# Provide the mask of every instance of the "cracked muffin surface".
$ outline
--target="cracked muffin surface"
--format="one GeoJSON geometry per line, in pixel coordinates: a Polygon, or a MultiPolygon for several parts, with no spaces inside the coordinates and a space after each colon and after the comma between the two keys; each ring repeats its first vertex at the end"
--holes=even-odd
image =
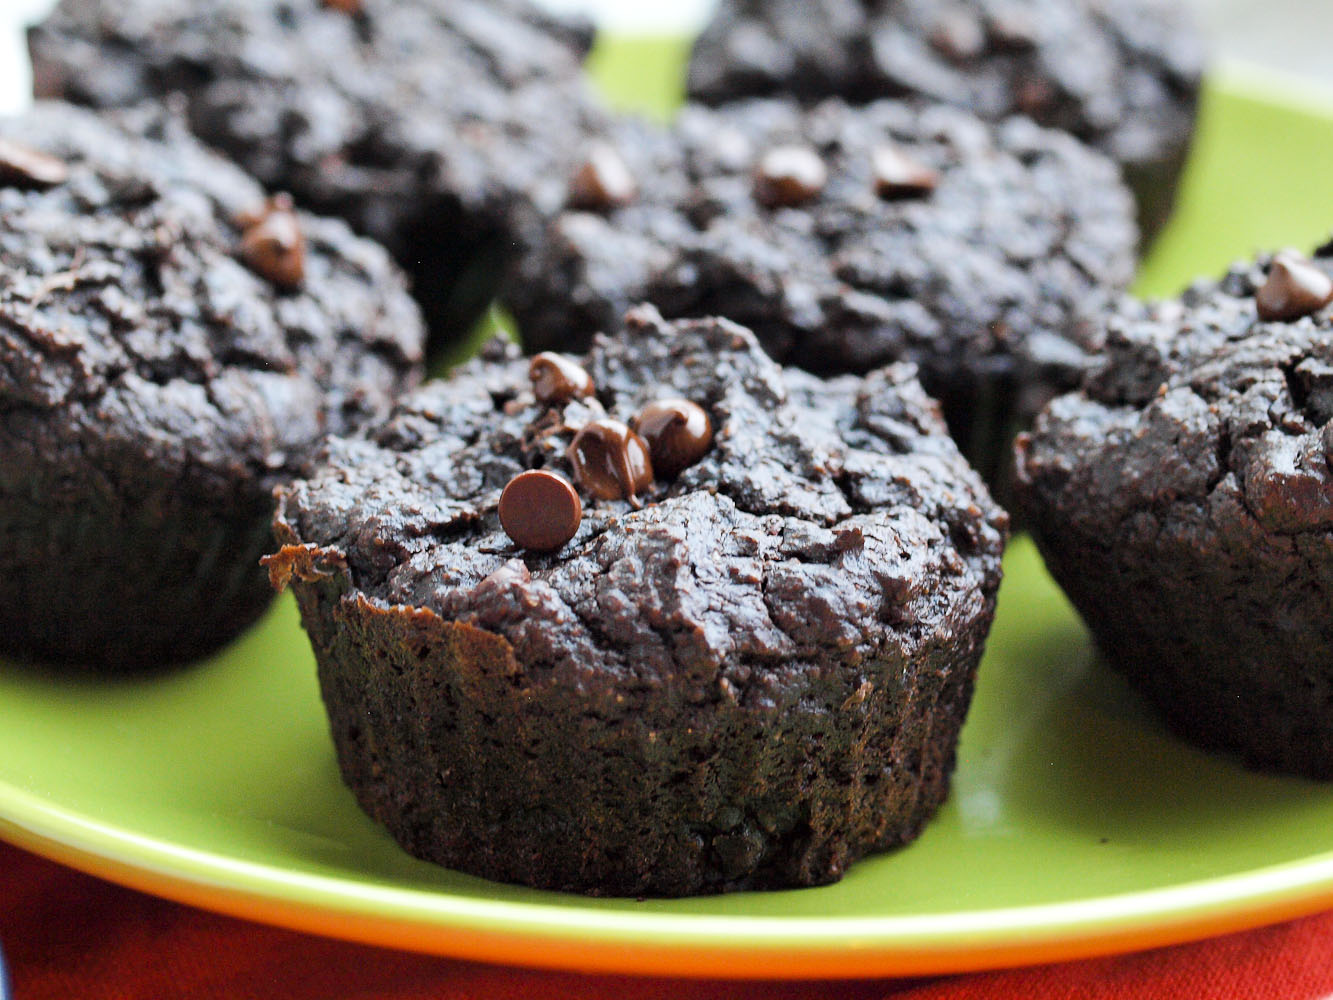
{"type": "Polygon", "coordinates": [[[190,658],[219,645],[259,614],[270,597],[256,562],[263,553],[274,485],[296,474],[324,434],[346,432],[385,412],[396,395],[417,383],[424,332],[401,275],[380,248],[353,235],[345,224],[285,210],[233,166],[201,148],[172,117],[147,109],[113,120],[45,101],[23,117],[0,121],[0,464],[0,616],[0,643],[7,654],[110,666],[151,667],[190,658]]]}
{"type": "Polygon", "coordinates": [[[446,383],[425,385],[374,433],[330,442],[316,473],[284,492],[274,528],[282,548],[269,562],[277,584],[293,583],[312,640],[343,774],[364,808],[414,854],[490,878],[593,893],[670,895],[833,882],[862,854],[910,841],[943,800],[998,588],[1007,521],[945,433],[937,411],[904,364],[827,382],[769,361],[748,330],[722,320],[667,322],[643,308],[627,317],[628,333],[597,337],[583,362],[596,393],[550,406],[536,401],[526,361],[496,342],[446,383]],[[579,478],[566,456],[575,434],[599,419],[624,420],[662,396],[685,398],[707,411],[715,433],[703,456],[631,501],[584,498],[583,517],[570,541],[549,554],[524,551],[507,537],[497,510],[505,484],[534,467],[579,478]]]}
{"type": "Polygon", "coordinates": [[[1205,57],[1202,35],[1187,4],[1176,0],[724,0],[695,45],[689,72],[688,96],[714,105],[749,96],[788,94],[809,102],[833,95],[855,101],[914,96],[950,103],[993,121],[1017,113],[1077,136],[1118,162],[1139,199],[1144,233],[1154,233],[1168,216],[1194,125],[1205,57]]]}
{"type": "Polygon", "coordinates": [[[463,336],[490,299],[503,264],[541,216],[557,207],[581,137],[604,120],[582,77],[580,63],[592,39],[589,29],[559,21],[522,0],[199,0],[65,0],[29,34],[36,93],[98,107],[114,107],[183,94],[192,128],[203,141],[223,151],[270,189],[289,191],[303,207],[340,218],[385,245],[409,274],[435,336],[445,341],[463,336]]]}
{"type": "Polygon", "coordinates": [[[774,359],[820,373],[861,372],[895,361],[913,361],[967,456],[990,478],[1007,454],[1013,423],[1025,424],[1053,395],[1076,386],[1098,345],[1100,314],[1133,277],[1135,237],[1131,204],[1112,164],[1069,137],[1015,118],[995,127],[957,109],[884,101],[857,109],[833,100],[808,111],[784,101],[750,101],[717,110],[689,106],[667,132],[628,122],[608,141],[636,184],[618,202],[566,210],[551,222],[540,250],[520,258],[518,277],[505,296],[529,349],[579,350],[638,301],[651,301],[669,316],[724,315],[752,329],[774,359]],[[792,158],[812,179],[789,176],[792,158]]]}
{"type": "Polygon", "coordinates": [[[1019,499],[1049,568],[1085,619],[1107,657],[1154,701],[1178,730],[1206,746],[1235,751],[1252,765],[1333,778],[1333,426],[1333,318],[1326,304],[1333,296],[1333,247],[1325,247],[1308,263],[1285,253],[1233,268],[1220,282],[1199,283],[1177,301],[1125,305],[1109,327],[1106,359],[1079,391],[1055,400],[1017,449],[1019,499]],[[1262,318],[1276,283],[1285,287],[1280,300],[1298,303],[1284,318],[1262,318]],[[1281,275],[1291,266],[1305,274],[1305,292],[1281,275]]]}

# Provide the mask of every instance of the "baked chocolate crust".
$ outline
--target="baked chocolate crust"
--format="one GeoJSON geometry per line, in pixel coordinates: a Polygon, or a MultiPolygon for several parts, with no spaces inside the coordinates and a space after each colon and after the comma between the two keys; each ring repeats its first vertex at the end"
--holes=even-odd
{"type": "Polygon", "coordinates": [[[269,561],[277,584],[292,583],[314,646],[342,773],[365,809],[415,855],[493,879],[599,895],[674,895],[833,882],[861,855],[913,839],[947,793],[956,744],[993,611],[1007,520],[960,456],[908,365],[826,382],[770,362],[748,330],[718,319],[669,324],[648,308],[630,315],[627,333],[596,339],[585,362],[597,396],[542,407],[528,388],[527,362],[497,343],[448,382],[424,386],[371,436],[331,441],[315,474],[283,492],[274,528],[282,550],[269,561]],[[536,466],[570,474],[565,448],[577,427],[606,413],[623,420],[662,394],[690,399],[708,411],[716,434],[704,457],[643,495],[643,506],[586,497],[582,522],[571,542],[550,554],[525,553],[504,534],[496,511],[503,486],[519,472],[536,466]]]}
{"type": "Polygon", "coordinates": [[[148,109],[113,121],[68,106],[41,102],[25,117],[0,121],[0,141],[50,157],[64,177],[38,183],[18,170],[0,174],[0,524],[0,647],[6,655],[120,668],[154,668],[195,657],[227,641],[261,612],[271,596],[256,562],[264,552],[274,485],[296,474],[318,440],[383,415],[394,398],[418,380],[424,332],[401,276],[381,249],[352,235],[343,223],[295,215],[304,240],[302,288],[280,288],[245,262],[243,218],[266,207],[263,191],[234,167],[200,147],[175,120],[148,109]]]}
{"type": "Polygon", "coordinates": [[[833,100],[808,111],[783,101],[749,101],[718,110],[687,107],[670,132],[625,122],[612,141],[639,186],[630,203],[593,211],[567,210],[552,221],[541,251],[525,256],[505,296],[529,350],[583,350],[597,330],[610,330],[634,303],[649,300],[669,316],[724,315],[752,329],[775,359],[821,373],[864,372],[893,361],[914,361],[928,391],[939,400],[957,441],[990,482],[1007,463],[1014,424],[1025,425],[1053,395],[1077,386],[1099,344],[1101,315],[1135,274],[1133,208],[1112,164],[1069,137],[1015,118],[995,127],[953,108],[882,101],[858,109],[833,100]],[[794,147],[818,156],[828,176],[823,187],[799,204],[767,205],[755,179],[767,153],[794,147]],[[887,146],[939,174],[934,189],[886,197],[877,191],[876,154],[887,146]]]}
{"type": "Polygon", "coordinates": [[[444,341],[464,334],[491,299],[504,262],[541,217],[557,207],[581,137],[602,126],[602,117],[582,79],[580,61],[591,39],[587,26],[566,26],[522,0],[360,0],[351,14],[324,0],[66,0],[28,34],[37,93],[102,108],[184,94],[192,127],[202,140],[226,153],[270,189],[287,191],[310,210],[343,218],[358,231],[383,243],[409,273],[434,335],[444,341]]]}
{"type": "MultiPolygon", "coordinates": [[[[1326,307],[1291,322],[1259,320],[1254,297],[1273,267],[1271,257],[1232,269],[1220,283],[1200,283],[1179,301],[1125,306],[1110,328],[1106,360],[1079,391],[1056,400],[1018,447],[1018,494],[1047,565],[1085,619],[1110,663],[1130,678],[1183,734],[1202,745],[1235,752],[1252,765],[1323,778],[1333,777],[1333,475],[1333,316],[1326,307]]],[[[1333,258],[1327,248],[1314,264],[1325,273],[1333,272],[1333,258]]]]}
{"type": "Polygon", "coordinates": [[[1072,133],[1118,162],[1140,202],[1140,223],[1146,235],[1155,232],[1168,217],[1194,126],[1205,57],[1202,36],[1186,3],[1174,0],[815,0],[725,0],[696,43],[690,66],[688,91],[691,98],[715,105],[745,97],[789,94],[809,103],[832,95],[859,102],[888,97],[920,97],[949,103],[996,121],[1013,114],[1026,114],[1045,125],[1072,133]]]}

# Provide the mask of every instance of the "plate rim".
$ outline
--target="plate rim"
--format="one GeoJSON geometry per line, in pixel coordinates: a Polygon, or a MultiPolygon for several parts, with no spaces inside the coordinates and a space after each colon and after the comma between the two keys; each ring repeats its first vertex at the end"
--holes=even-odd
{"type": "Polygon", "coordinates": [[[829,979],[957,973],[1087,958],[1182,943],[1308,915],[1333,906],[1333,851],[1248,871],[1164,887],[1078,900],[917,915],[791,917],[634,912],[621,909],[572,909],[543,903],[477,899],[439,891],[374,886],[333,876],[297,872],[172,843],[105,824],[44,801],[41,796],[0,779],[0,838],[57,862],[140,891],[232,916],[353,942],[441,956],[568,971],[746,979],[773,978],[829,979]]]}

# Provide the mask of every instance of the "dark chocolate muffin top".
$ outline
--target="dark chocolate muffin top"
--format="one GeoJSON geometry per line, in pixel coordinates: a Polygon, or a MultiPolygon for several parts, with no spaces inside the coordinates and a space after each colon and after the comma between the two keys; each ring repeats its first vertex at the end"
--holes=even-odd
{"type": "Polygon", "coordinates": [[[637,301],[651,301],[669,316],[725,315],[752,329],[773,358],[819,372],[863,372],[892,361],[916,361],[931,392],[941,380],[1001,378],[1075,385],[1096,342],[1096,319],[1112,291],[1125,287],[1133,275],[1135,234],[1130,200],[1112,164],[1071,138],[1015,117],[995,127],[953,108],[884,101],[857,108],[832,100],[806,112],[788,102],[755,100],[716,110],[690,105],[669,133],[624,123],[612,145],[636,183],[632,194],[587,210],[568,210],[552,221],[542,250],[527,257],[507,296],[528,347],[577,350],[637,301]]]}
{"type": "Polygon", "coordinates": [[[992,120],[1019,112],[1081,137],[1122,163],[1161,159],[1164,149],[1183,149],[1193,128],[1195,102],[1204,60],[1200,34],[1181,0],[737,0],[722,0],[721,8],[697,42],[690,69],[689,94],[711,104],[746,96],[788,93],[807,101],[835,95],[858,101],[914,94],[964,107],[992,120]]]}
{"type": "Polygon", "coordinates": [[[1109,325],[1105,358],[1078,392],[1056,399],[1019,452],[1020,476],[1029,482],[1025,490],[1110,537],[1136,517],[1155,519],[1165,531],[1226,532],[1225,523],[1253,523],[1269,534],[1325,533],[1333,524],[1333,314],[1333,245],[1329,245],[1308,262],[1291,251],[1235,267],[1220,281],[1195,284],[1180,300],[1148,304],[1127,302],[1109,325]]]}
{"type": "MultiPolygon", "coordinates": [[[[506,637],[521,661],[571,671],[571,683],[592,673],[676,681],[683,692],[714,690],[722,668],[738,696],[749,686],[762,699],[765,671],[801,671],[813,663],[856,662],[892,643],[906,656],[958,623],[984,613],[998,583],[1007,520],[947,436],[935,407],[904,365],[826,382],[769,361],[749,332],[722,319],[668,323],[645,307],[627,317],[628,332],[597,338],[583,363],[596,393],[539,404],[528,366],[511,345],[493,343],[448,381],[428,384],[400,405],[388,423],[369,436],[330,441],[315,475],[285,491],[275,525],[280,543],[314,545],[320,560],[346,565],[354,587],[372,601],[421,607],[506,637]],[[627,422],[651,402],[668,397],[692,402],[707,412],[714,432],[708,448],[671,478],[658,478],[639,490],[638,501],[597,499],[571,464],[567,451],[576,433],[607,417],[627,422]],[[581,484],[583,517],[570,542],[547,554],[518,548],[501,526],[501,493],[518,474],[538,467],[581,484]]],[[[290,571],[291,556],[274,564],[279,574],[290,571]]],[[[650,420],[635,426],[650,436],[650,420]]]]}
{"type": "Polygon", "coordinates": [[[110,119],[60,104],[40,103],[24,117],[0,121],[0,400],[6,426],[31,416],[84,442],[86,461],[100,442],[133,442],[139,460],[214,475],[222,482],[257,479],[270,484],[300,468],[314,442],[327,433],[344,433],[386,410],[391,400],[416,382],[424,332],[401,276],[380,247],[352,235],[344,224],[295,212],[280,199],[271,199],[239,170],[200,147],[172,117],[146,108],[110,119]]]}
{"type": "Polygon", "coordinates": [[[486,239],[504,248],[564,196],[563,180],[579,137],[602,121],[583,83],[579,62],[590,40],[586,29],[564,27],[523,0],[211,0],[183,4],[171,0],[66,0],[29,35],[38,94],[101,107],[125,105],[179,91],[187,97],[190,123],[200,138],[224,151],[268,187],[286,190],[310,209],[344,218],[359,231],[380,240],[414,275],[424,295],[441,270],[453,275],[486,239]]]}

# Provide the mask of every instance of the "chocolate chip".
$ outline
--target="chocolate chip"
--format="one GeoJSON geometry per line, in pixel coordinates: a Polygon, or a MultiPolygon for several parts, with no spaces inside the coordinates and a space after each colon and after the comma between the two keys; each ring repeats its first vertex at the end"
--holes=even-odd
{"type": "Polygon", "coordinates": [[[637,186],[631,171],[618,151],[607,143],[595,143],[590,147],[587,157],[577,170],[571,182],[568,201],[571,207],[593,211],[603,211],[632,203],[637,194],[637,186]]]}
{"type": "Polygon", "coordinates": [[[362,9],[362,5],[361,0],[323,0],[324,7],[349,15],[357,15],[361,13],[362,9]]]}
{"type": "Polygon", "coordinates": [[[761,158],[755,175],[755,198],[766,207],[796,206],[816,198],[822,191],[827,181],[827,169],[817,153],[807,147],[797,146],[785,146],[772,149],[761,158]]]}
{"type": "Polygon", "coordinates": [[[622,422],[610,419],[599,419],[584,425],[575,436],[567,451],[567,457],[573,467],[578,484],[596,499],[626,499],[634,506],[639,506],[637,494],[647,489],[653,481],[653,469],[649,447],[643,438],[622,422]]]}
{"type": "Polygon", "coordinates": [[[915,160],[896,147],[886,145],[875,149],[872,155],[872,169],[876,193],[883,199],[894,200],[928,195],[938,187],[940,180],[939,173],[915,160]]]}
{"type": "Polygon", "coordinates": [[[544,405],[560,405],[572,399],[590,396],[594,390],[594,383],[587,371],[577,364],[554,352],[542,352],[532,358],[529,367],[529,374],[537,400],[544,405]]]}
{"type": "Polygon", "coordinates": [[[536,552],[554,551],[568,542],[576,533],[582,518],[582,505],[576,490],[563,476],[544,470],[529,470],[515,476],[505,487],[499,500],[499,516],[503,529],[514,543],[524,549],[536,552]]]}
{"type": "Polygon", "coordinates": [[[646,404],[631,421],[631,426],[648,443],[654,472],[660,477],[669,479],[696,462],[706,453],[712,441],[713,429],[707,413],[695,403],[682,399],[666,399],[646,404]]]}
{"type": "Polygon", "coordinates": [[[986,33],[977,19],[960,10],[946,12],[940,19],[930,37],[930,42],[933,47],[951,61],[961,63],[975,58],[983,53],[986,47],[986,33]]]}
{"type": "Polygon", "coordinates": [[[1056,94],[1051,84],[1039,78],[1030,78],[1017,85],[1015,95],[1015,103],[1018,110],[1030,117],[1040,119],[1055,100],[1056,94]]]}
{"type": "Polygon", "coordinates": [[[1333,279],[1296,251],[1286,250],[1275,255],[1270,266],[1266,282],[1256,291],[1255,298],[1259,318],[1265,321],[1292,321],[1313,314],[1333,301],[1333,279]]]}
{"type": "Polygon", "coordinates": [[[6,139],[0,137],[0,186],[11,186],[34,189],[45,189],[62,184],[68,178],[68,167],[62,160],[6,139]]]}
{"type": "Polygon", "coordinates": [[[299,220],[289,196],[280,193],[267,201],[262,212],[242,219],[243,230],[241,248],[242,256],[248,266],[278,287],[289,289],[299,287],[304,279],[305,243],[299,220]]]}

